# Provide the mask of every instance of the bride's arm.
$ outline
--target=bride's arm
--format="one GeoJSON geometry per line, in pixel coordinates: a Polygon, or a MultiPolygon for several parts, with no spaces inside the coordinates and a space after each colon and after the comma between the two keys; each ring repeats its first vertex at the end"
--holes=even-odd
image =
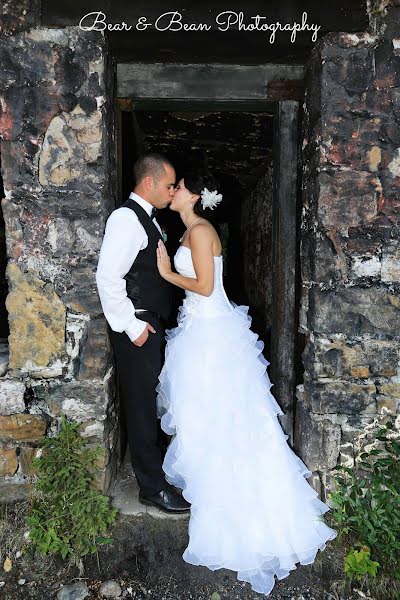
{"type": "Polygon", "coordinates": [[[192,258],[194,269],[196,274],[196,278],[186,277],[172,271],[171,263],[164,244],[160,240],[157,252],[157,263],[160,274],[164,279],[177,286],[185,290],[191,291],[206,296],[210,296],[213,290],[214,284],[214,276],[213,241],[208,228],[199,225],[190,232],[190,239],[192,258]]]}

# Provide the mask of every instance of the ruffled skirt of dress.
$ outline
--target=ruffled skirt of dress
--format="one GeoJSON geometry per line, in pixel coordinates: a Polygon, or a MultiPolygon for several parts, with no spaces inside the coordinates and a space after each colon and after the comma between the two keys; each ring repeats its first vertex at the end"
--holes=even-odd
{"type": "Polygon", "coordinates": [[[262,355],[263,344],[250,329],[251,320],[247,313],[247,307],[232,305],[232,310],[221,316],[202,318],[186,313],[185,304],[181,307],[177,328],[167,331],[166,358],[157,389],[157,408],[163,430],[173,436],[163,463],[167,481],[182,489],[182,494],[191,505],[189,528],[189,543],[183,555],[184,561],[196,565],[203,565],[212,570],[225,568],[237,571],[237,579],[250,583],[254,591],[268,595],[274,587],[276,577],[283,580],[298,563],[305,565],[314,562],[318,550],[324,550],[327,541],[335,538],[337,533],[324,522],[322,515],[329,510],[306,480],[312,474],[290,447],[276,415],[284,414],[270,391],[271,385],[266,368],[270,363],[262,355]]]}

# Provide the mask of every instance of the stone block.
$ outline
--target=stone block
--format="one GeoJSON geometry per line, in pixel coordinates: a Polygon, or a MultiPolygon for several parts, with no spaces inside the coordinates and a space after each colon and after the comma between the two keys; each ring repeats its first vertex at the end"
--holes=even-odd
{"type": "Polygon", "coordinates": [[[341,243],[336,231],[330,231],[328,236],[320,232],[316,240],[314,254],[310,261],[314,264],[314,271],[312,279],[319,283],[324,283],[331,286],[347,280],[347,267],[344,255],[341,247],[341,243]]]}
{"type": "Polygon", "coordinates": [[[396,148],[393,154],[392,159],[388,165],[388,169],[393,178],[399,178],[400,176],[400,148],[396,148]]]}
{"type": "Polygon", "coordinates": [[[372,146],[372,148],[368,151],[367,155],[368,153],[369,170],[374,172],[378,171],[378,168],[381,161],[381,150],[379,146],[372,146]]]}
{"type": "Polygon", "coordinates": [[[19,473],[24,476],[31,477],[35,476],[37,474],[32,464],[33,460],[37,454],[37,449],[30,447],[26,446],[22,446],[19,450],[19,473]]]}
{"type": "Polygon", "coordinates": [[[351,367],[350,372],[352,377],[366,379],[370,377],[370,373],[369,368],[368,366],[359,366],[357,367],[351,367]]]}
{"type": "Polygon", "coordinates": [[[0,482],[0,503],[11,503],[26,500],[31,498],[32,494],[32,490],[33,486],[32,483],[15,483],[11,481],[0,482]]]}
{"type": "Polygon", "coordinates": [[[327,228],[334,227],[342,230],[349,227],[370,222],[374,219],[377,213],[375,186],[371,173],[359,171],[337,171],[333,174],[325,172],[319,173],[320,191],[318,206],[318,216],[322,225],[327,228]]]}
{"type": "Polygon", "coordinates": [[[66,218],[57,217],[57,218],[52,219],[48,226],[47,237],[47,241],[51,247],[53,256],[61,257],[67,253],[72,251],[75,240],[75,236],[72,223],[66,218]]]}
{"type": "Polygon", "coordinates": [[[74,312],[88,314],[92,316],[97,316],[102,314],[102,309],[97,289],[95,278],[95,265],[87,264],[78,266],[71,268],[71,271],[67,278],[63,277],[59,277],[55,282],[55,287],[56,291],[67,307],[74,312]]]}
{"type": "Polygon", "coordinates": [[[12,0],[5,0],[2,4],[2,11],[0,19],[0,34],[3,36],[8,36],[15,35],[17,32],[37,26],[40,22],[41,8],[41,3],[37,0],[20,0],[16,2],[12,0]]]}
{"type": "Polygon", "coordinates": [[[387,377],[392,377],[397,374],[399,362],[399,353],[398,342],[394,341],[367,339],[359,341],[344,338],[344,336],[332,337],[319,337],[315,338],[312,352],[308,351],[303,356],[304,365],[308,372],[318,378],[368,378],[372,376],[387,377]]]}
{"type": "Polygon", "coordinates": [[[387,383],[385,384],[379,384],[378,387],[379,392],[384,395],[387,396],[399,399],[400,401],[400,383],[387,383]]]}
{"type": "Polygon", "coordinates": [[[92,319],[88,322],[86,331],[81,343],[81,351],[77,376],[78,380],[103,378],[111,365],[111,352],[107,329],[107,324],[104,318],[92,319]]]}
{"type": "Polygon", "coordinates": [[[376,386],[373,384],[359,384],[347,381],[343,382],[339,381],[325,382],[306,381],[304,384],[304,404],[312,413],[325,414],[333,413],[344,414],[371,415],[376,414],[376,386]]]}
{"type": "Polygon", "coordinates": [[[24,395],[25,391],[25,386],[22,382],[14,380],[5,380],[0,380],[0,415],[10,415],[16,413],[22,413],[25,409],[24,395]]]}
{"type": "Polygon", "coordinates": [[[12,476],[16,473],[18,466],[18,462],[16,454],[15,448],[9,448],[4,445],[0,445],[0,476],[12,476]]]}
{"type": "Polygon", "coordinates": [[[400,283],[400,242],[397,240],[393,240],[384,244],[382,250],[382,266],[381,279],[386,283],[400,283]]]}
{"type": "Polygon", "coordinates": [[[351,443],[354,448],[354,457],[358,456],[364,444],[363,440],[370,434],[372,430],[377,431],[382,423],[377,425],[377,418],[378,412],[377,414],[364,416],[359,414],[347,415],[341,425],[342,433],[342,444],[351,443]]]}
{"type": "MultiPolygon", "coordinates": [[[[110,457],[110,453],[108,449],[103,447],[101,453],[99,453],[99,456],[97,460],[96,465],[97,466],[99,470],[101,470],[105,469],[109,461],[110,457]]],[[[97,446],[96,442],[94,446],[97,446]]]]}
{"type": "MultiPolygon", "coordinates": [[[[400,58],[392,54],[391,43],[386,42],[378,45],[374,51],[374,69],[375,73],[374,80],[374,87],[378,90],[392,88],[396,88],[400,86],[400,58]]],[[[394,21],[392,25],[396,30],[396,21],[394,21]]],[[[391,24],[389,18],[387,22],[390,27],[391,24]]]]}
{"type": "MultiPolygon", "coordinates": [[[[9,350],[8,341],[4,343],[0,343],[0,377],[2,377],[7,373],[9,366],[9,350]]],[[[7,314],[7,318],[8,320],[8,316],[7,314]]]]}
{"type": "Polygon", "coordinates": [[[400,196],[398,191],[399,187],[396,179],[386,177],[383,173],[380,180],[382,180],[383,196],[384,201],[381,204],[380,213],[377,219],[377,224],[391,223],[396,226],[395,235],[398,235],[396,231],[400,225],[400,196]]]}
{"type": "Polygon", "coordinates": [[[325,291],[316,288],[310,289],[310,307],[308,313],[308,328],[322,334],[342,334],[349,338],[366,334],[387,334],[391,335],[396,331],[400,331],[400,300],[396,294],[381,288],[359,288],[351,287],[325,291]]]}
{"type": "Polygon", "coordinates": [[[68,363],[68,375],[75,379],[78,371],[80,358],[81,344],[82,339],[84,336],[87,328],[87,324],[90,319],[90,316],[86,314],[79,314],[68,311],[67,313],[66,330],[66,352],[69,358],[68,363]]]}
{"type": "Polygon", "coordinates": [[[345,362],[343,350],[338,342],[335,344],[325,345],[325,347],[316,349],[315,360],[315,368],[312,373],[318,377],[340,378],[344,375],[345,369],[345,362]]]}
{"type": "Polygon", "coordinates": [[[356,171],[377,173],[382,159],[382,151],[380,145],[385,136],[383,132],[385,128],[380,117],[373,117],[367,121],[353,112],[350,103],[340,104],[339,112],[328,113],[324,122],[324,135],[320,145],[321,164],[336,166],[345,166],[356,171]],[[348,111],[344,110],[347,105],[348,111]]]}
{"type": "Polygon", "coordinates": [[[80,427],[80,431],[81,435],[87,439],[92,442],[103,442],[105,433],[105,427],[103,421],[89,420],[81,423],[80,427]]]}
{"type": "Polygon", "coordinates": [[[18,86],[11,86],[2,92],[2,110],[0,120],[0,131],[3,139],[7,141],[14,141],[18,136],[21,133],[23,121],[23,110],[26,98],[27,91],[18,86]]]}
{"type": "Polygon", "coordinates": [[[55,292],[53,286],[40,280],[32,273],[25,273],[14,263],[8,263],[7,274],[10,286],[10,292],[7,298],[6,303],[9,316],[10,332],[9,340],[10,356],[10,368],[29,368],[30,363],[37,366],[49,366],[63,355],[65,347],[65,307],[55,292]]]}
{"type": "Polygon", "coordinates": [[[50,367],[37,367],[29,364],[29,376],[35,379],[49,379],[63,376],[63,368],[66,364],[57,359],[50,367]]]}
{"type": "Polygon", "coordinates": [[[46,422],[43,417],[38,415],[24,414],[14,414],[16,415],[0,416],[0,440],[27,441],[39,441],[45,435],[46,429],[46,422]]]}
{"type": "Polygon", "coordinates": [[[353,227],[350,227],[347,233],[345,248],[346,252],[350,255],[356,255],[364,257],[370,257],[376,255],[381,256],[382,248],[383,244],[393,241],[393,235],[395,235],[395,230],[391,224],[382,224],[377,221],[372,223],[353,227]]]}
{"type": "MultiPolygon", "coordinates": [[[[86,164],[96,163],[100,159],[102,152],[102,117],[99,109],[88,116],[79,104],[69,113],[63,112],[53,118],[46,132],[39,158],[39,181],[43,187],[54,186],[61,187],[65,186],[71,188],[82,175],[82,170],[86,164]]],[[[91,181],[94,186],[97,179],[97,172],[87,168],[85,181],[86,185],[91,181]]]]}
{"type": "Polygon", "coordinates": [[[379,256],[373,256],[365,258],[360,257],[356,255],[351,257],[351,278],[353,281],[358,282],[369,278],[373,278],[378,279],[381,274],[381,262],[379,256]]]}
{"type": "Polygon", "coordinates": [[[394,377],[398,372],[400,361],[400,348],[398,342],[395,340],[391,341],[381,340],[371,340],[367,339],[363,341],[363,347],[365,352],[368,357],[368,363],[372,375],[382,377],[394,377]]]}
{"type": "Polygon", "coordinates": [[[383,395],[377,394],[377,410],[378,414],[383,415],[389,414],[390,415],[396,416],[400,414],[400,397],[383,395]]]}
{"type": "Polygon", "coordinates": [[[391,96],[393,108],[393,112],[397,123],[400,123],[400,88],[393,88],[391,91],[391,96]]]}
{"type": "Polygon", "coordinates": [[[68,417],[80,423],[93,420],[103,421],[106,417],[106,413],[109,400],[103,383],[99,381],[78,382],[56,381],[50,381],[45,383],[36,385],[34,389],[36,397],[48,407],[50,416],[60,416],[64,414],[68,417]]]}
{"type": "Polygon", "coordinates": [[[298,402],[296,410],[295,439],[295,447],[297,452],[310,470],[315,471],[324,471],[335,467],[337,463],[340,451],[341,431],[340,425],[333,424],[329,421],[316,421],[313,416],[302,404],[298,402]]]}
{"type": "Polygon", "coordinates": [[[18,259],[21,253],[23,242],[23,231],[20,219],[22,211],[21,207],[15,204],[7,198],[3,198],[1,201],[1,206],[5,222],[6,236],[7,256],[10,258],[18,259]]]}
{"type": "Polygon", "coordinates": [[[345,442],[347,443],[342,443],[340,447],[339,464],[350,468],[354,467],[355,460],[354,453],[354,445],[350,442],[345,442]]]}
{"type": "Polygon", "coordinates": [[[321,480],[320,476],[318,472],[313,472],[311,476],[307,479],[308,482],[314,489],[318,494],[321,498],[322,492],[321,480]]]}
{"type": "Polygon", "coordinates": [[[345,49],[333,45],[329,48],[324,48],[324,67],[323,76],[325,81],[329,83],[329,89],[332,91],[333,86],[343,87],[349,95],[358,94],[362,94],[370,85],[372,79],[373,65],[373,53],[369,47],[345,49]]]}
{"type": "Polygon", "coordinates": [[[76,243],[75,252],[87,257],[92,257],[97,261],[102,242],[102,233],[100,230],[100,220],[90,220],[88,219],[84,222],[76,221],[74,225],[74,229],[76,233],[76,243]]]}

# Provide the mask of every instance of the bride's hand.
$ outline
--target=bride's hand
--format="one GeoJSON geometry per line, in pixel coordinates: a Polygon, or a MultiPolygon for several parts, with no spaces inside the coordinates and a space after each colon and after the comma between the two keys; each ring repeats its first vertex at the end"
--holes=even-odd
{"type": "Polygon", "coordinates": [[[158,243],[157,254],[157,265],[160,275],[164,278],[170,273],[172,272],[171,262],[165,246],[163,242],[160,239],[158,243]]]}

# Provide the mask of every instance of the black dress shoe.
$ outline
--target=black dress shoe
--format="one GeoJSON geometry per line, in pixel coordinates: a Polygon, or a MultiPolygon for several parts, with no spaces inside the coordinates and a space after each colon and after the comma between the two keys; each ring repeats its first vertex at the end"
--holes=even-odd
{"type": "Polygon", "coordinates": [[[141,503],[154,506],[168,513],[182,513],[190,511],[190,504],[180,495],[172,489],[165,489],[158,492],[150,494],[147,494],[139,490],[139,499],[141,503]]]}

